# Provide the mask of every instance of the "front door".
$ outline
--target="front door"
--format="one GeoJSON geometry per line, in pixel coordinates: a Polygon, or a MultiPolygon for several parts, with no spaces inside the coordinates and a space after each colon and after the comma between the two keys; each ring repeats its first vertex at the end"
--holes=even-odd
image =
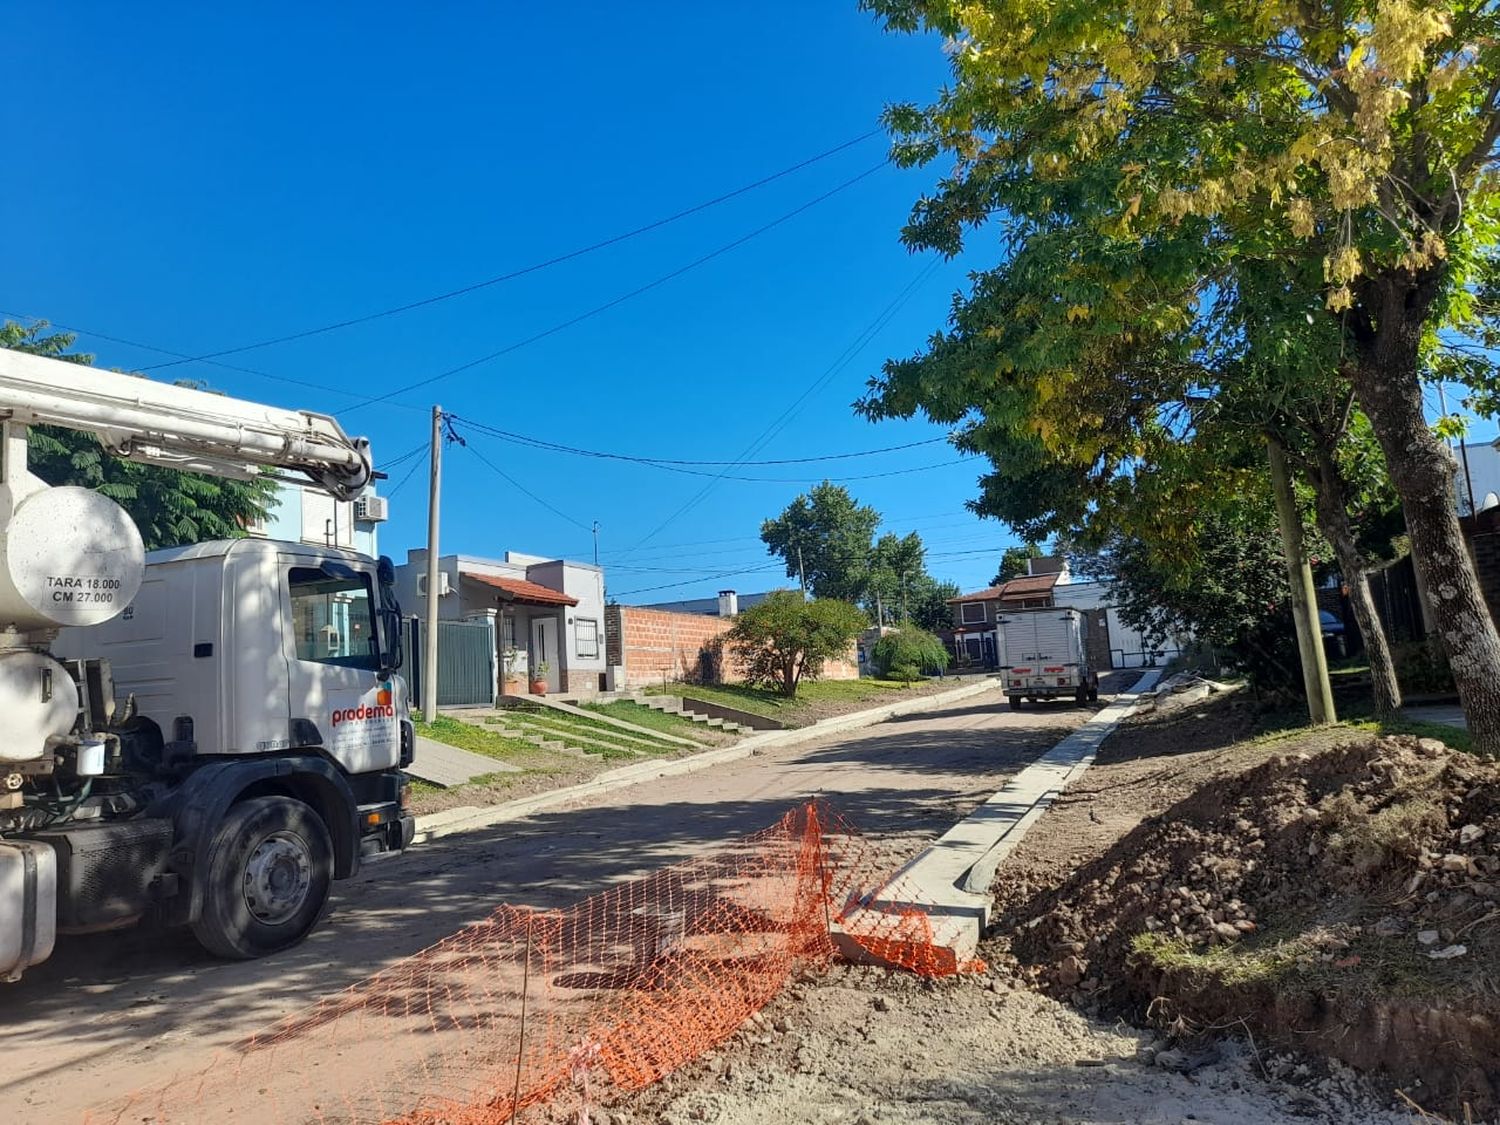
{"type": "Polygon", "coordinates": [[[532,622],[532,647],[530,657],[530,666],[534,673],[544,662],[547,667],[546,678],[549,692],[558,692],[561,687],[561,672],[558,639],[558,623],[555,616],[535,617],[532,622]]]}
{"type": "Polygon", "coordinates": [[[279,559],[283,583],[283,613],[292,626],[283,632],[291,718],[290,747],[318,745],[352,775],[396,766],[399,758],[398,701],[394,681],[378,676],[383,663],[375,627],[376,587],[373,575],[340,559],[330,560],[282,554],[279,559]]]}

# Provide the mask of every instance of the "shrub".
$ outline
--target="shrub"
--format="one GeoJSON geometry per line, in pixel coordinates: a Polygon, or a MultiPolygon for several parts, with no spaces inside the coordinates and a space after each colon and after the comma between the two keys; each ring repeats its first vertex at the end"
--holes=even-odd
{"type": "Polygon", "coordinates": [[[725,637],[744,667],[747,681],[775,690],[788,697],[794,697],[801,680],[820,677],[826,660],[844,655],[867,622],[861,610],[847,603],[830,599],[805,600],[795,591],[779,590],[769,595],[764,601],[741,613],[725,637]]]}
{"type": "Polygon", "coordinates": [[[1430,641],[1417,641],[1393,646],[1393,662],[1399,684],[1404,692],[1415,694],[1428,693],[1448,693],[1456,690],[1451,668],[1446,656],[1430,641]]]}
{"type": "Polygon", "coordinates": [[[882,636],[873,647],[872,658],[876,671],[882,676],[910,682],[926,674],[934,674],[947,668],[951,657],[945,645],[935,634],[908,623],[899,630],[882,636]]]}

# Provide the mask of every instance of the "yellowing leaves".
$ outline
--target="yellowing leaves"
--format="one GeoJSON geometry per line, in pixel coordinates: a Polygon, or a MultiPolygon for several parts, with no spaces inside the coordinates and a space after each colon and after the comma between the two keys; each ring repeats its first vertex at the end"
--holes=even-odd
{"type": "Polygon", "coordinates": [[[1331,255],[1324,258],[1324,268],[1325,280],[1340,286],[1345,285],[1359,276],[1363,270],[1359,251],[1352,246],[1346,245],[1341,247],[1331,255]]]}
{"type": "Polygon", "coordinates": [[[1306,197],[1295,197],[1288,201],[1286,211],[1288,221],[1294,234],[1300,238],[1311,238],[1316,231],[1314,211],[1311,203],[1306,197]]]}
{"type": "Polygon", "coordinates": [[[1078,321],[1087,320],[1091,315],[1091,310],[1089,306],[1085,304],[1075,304],[1068,307],[1066,311],[1066,318],[1071,323],[1078,321]]]}
{"type": "Polygon", "coordinates": [[[1374,59],[1365,56],[1364,66],[1378,68],[1396,82],[1408,82],[1421,64],[1427,47],[1451,31],[1451,23],[1447,14],[1436,6],[1417,7],[1406,0],[1381,0],[1377,6],[1371,33],[1366,41],[1374,59]]]}

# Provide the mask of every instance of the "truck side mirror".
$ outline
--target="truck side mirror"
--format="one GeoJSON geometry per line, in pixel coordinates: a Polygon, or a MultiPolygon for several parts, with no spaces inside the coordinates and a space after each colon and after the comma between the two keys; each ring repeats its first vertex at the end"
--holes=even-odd
{"type": "Polygon", "coordinates": [[[383,606],[378,611],[378,616],[381,638],[380,648],[382,659],[381,678],[387,678],[402,667],[404,655],[402,640],[402,621],[399,608],[383,606]]]}

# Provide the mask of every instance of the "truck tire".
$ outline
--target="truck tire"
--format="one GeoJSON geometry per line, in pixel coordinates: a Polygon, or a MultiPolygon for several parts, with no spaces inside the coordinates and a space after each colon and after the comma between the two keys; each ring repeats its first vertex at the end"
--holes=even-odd
{"type": "Polygon", "coordinates": [[[1022,700],[1020,696],[1013,695],[1008,697],[1008,703],[1010,708],[1014,710],[1019,710],[1022,706],[1022,700]]]}
{"type": "Polygon", "coordinates": [[[322,915],[329,896],[334,868],[330,835],[321,818],[305,803],[288,797],[268,796],[248,800],[232,806],[211,842],[206,866],[202,911],[192,926],[195,937],[210,952],[227,959],[252,959],[287,949],[304,939],[322,915]]]}

